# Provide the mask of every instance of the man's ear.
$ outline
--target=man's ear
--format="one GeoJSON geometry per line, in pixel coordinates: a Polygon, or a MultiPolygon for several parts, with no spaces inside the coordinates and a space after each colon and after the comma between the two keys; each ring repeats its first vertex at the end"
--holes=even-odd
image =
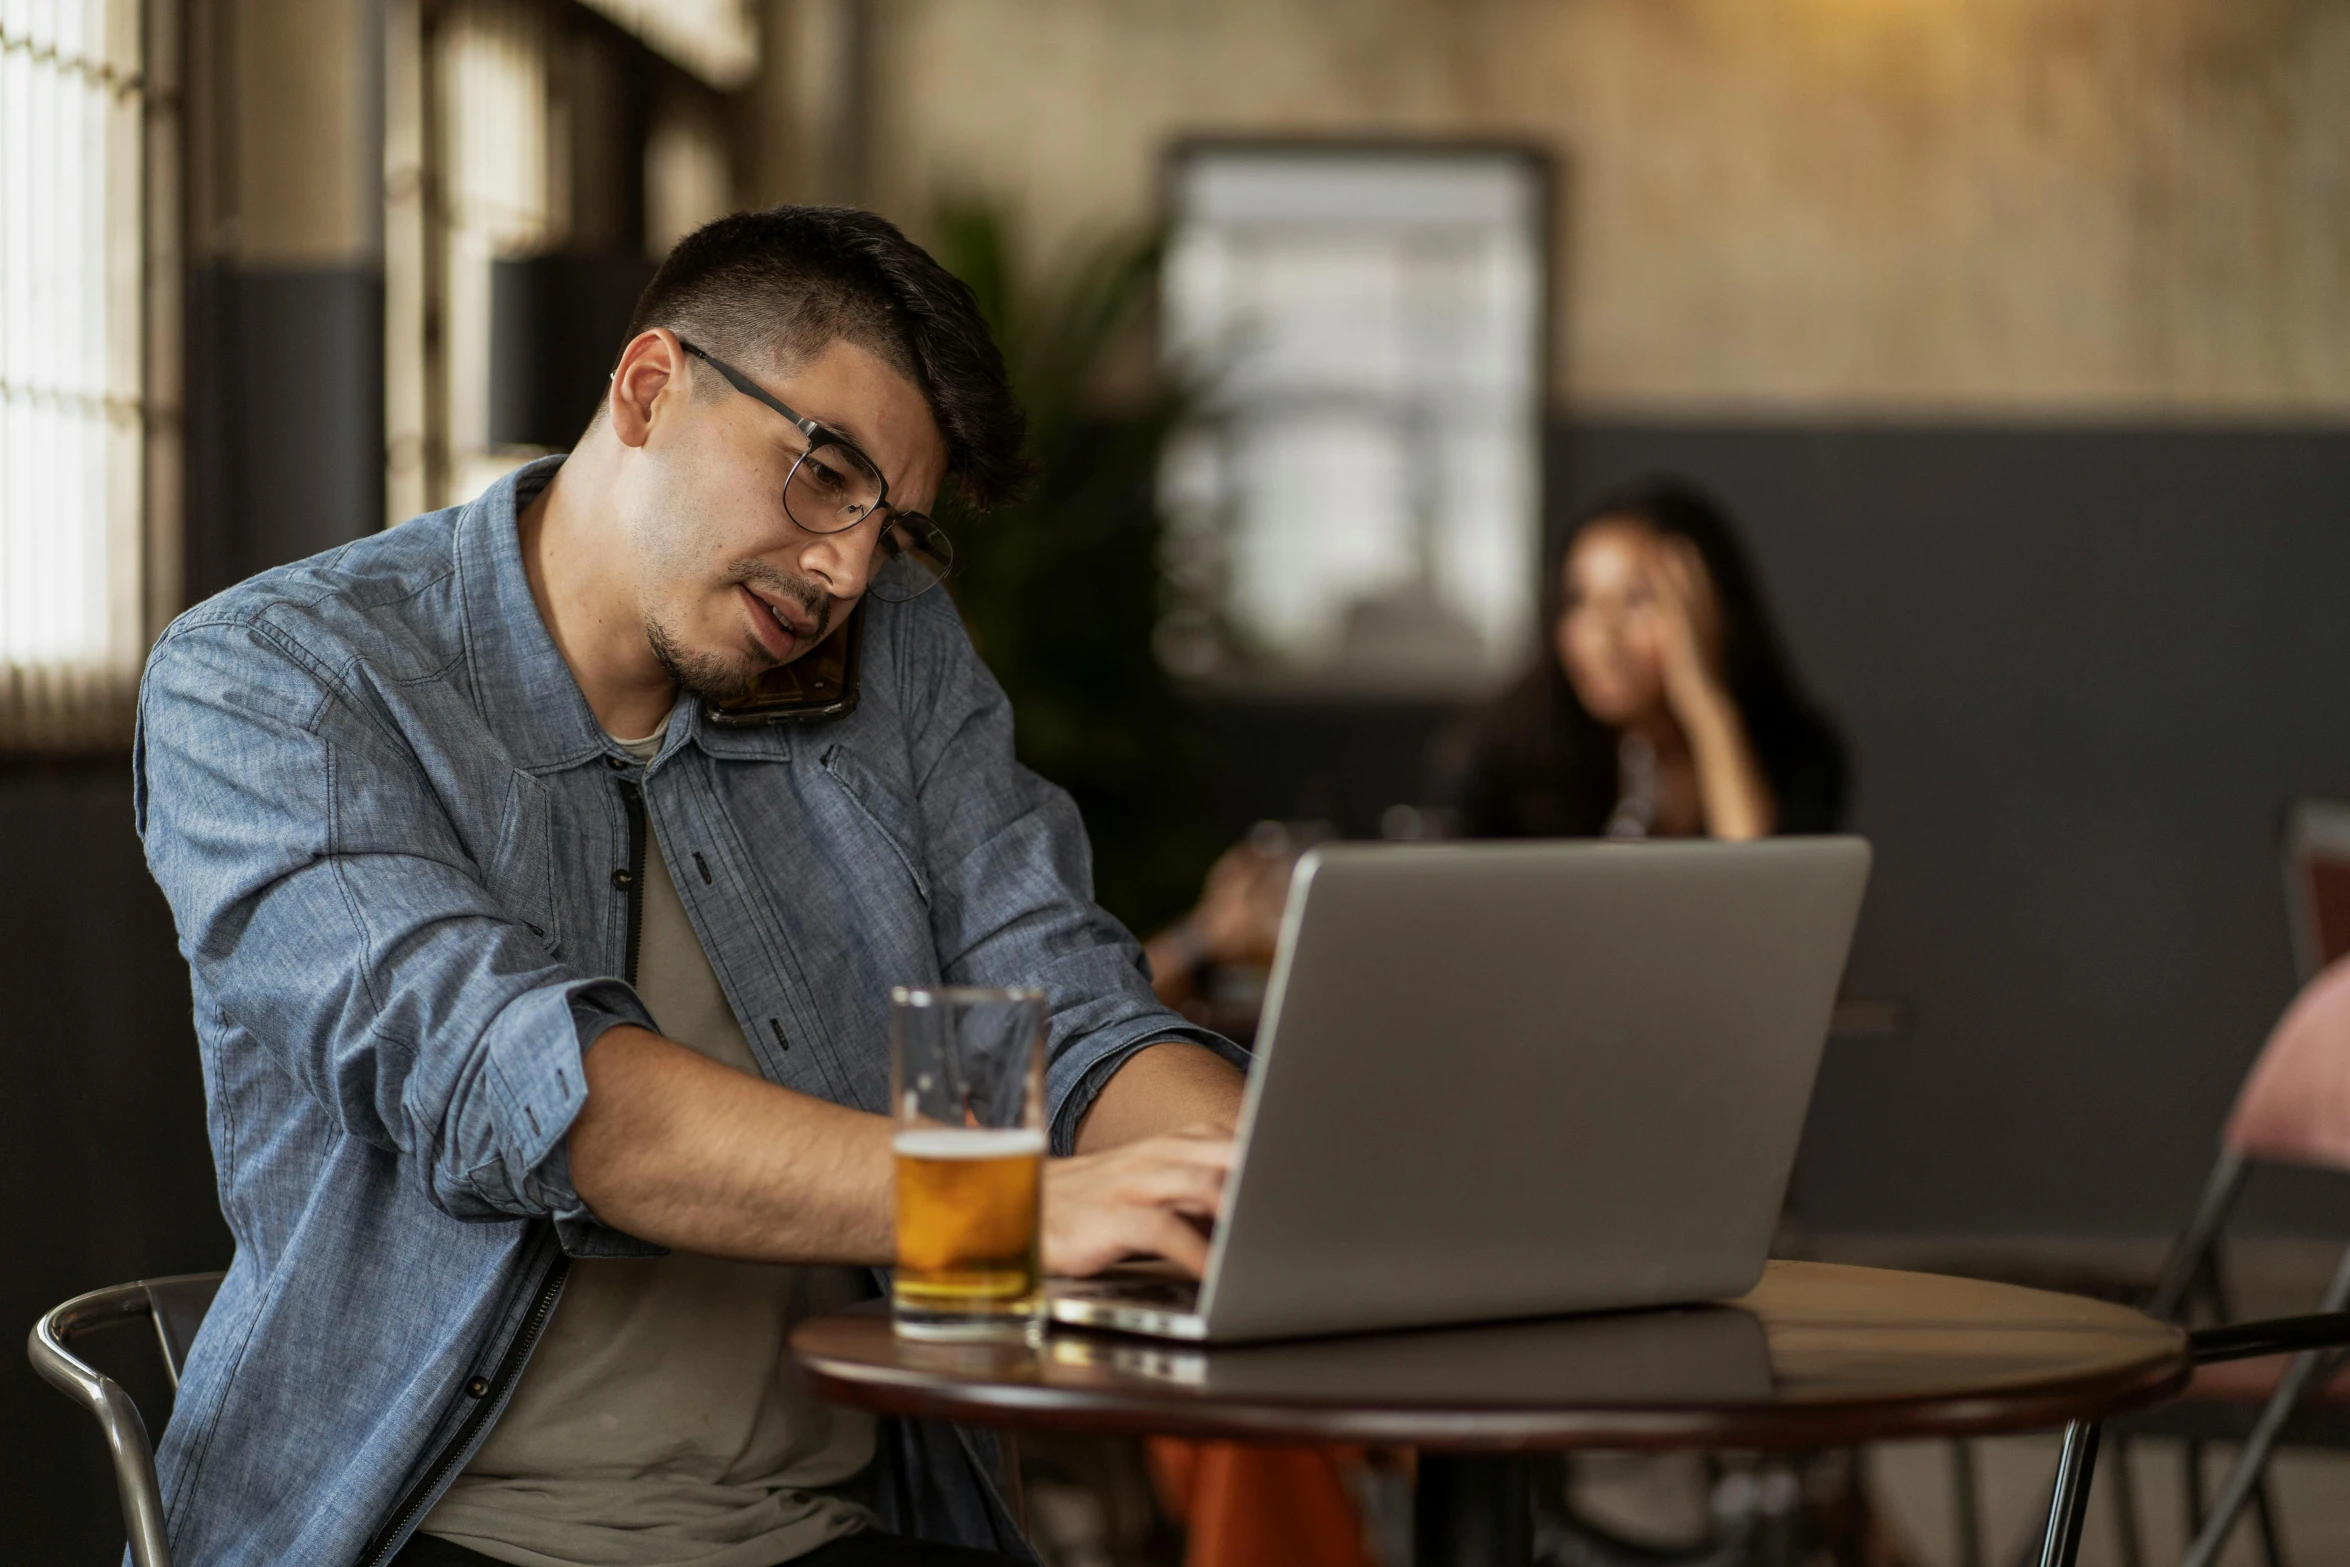
{"type": "Polygon", "coordinates": [[[639,334],[624,349],[607,391],[606,410],[615,434],[626,447],[643,447],[650,435],[662,394],[668,390],[684,396],[684,354],[673,332],[655,327],[639,334]]]}

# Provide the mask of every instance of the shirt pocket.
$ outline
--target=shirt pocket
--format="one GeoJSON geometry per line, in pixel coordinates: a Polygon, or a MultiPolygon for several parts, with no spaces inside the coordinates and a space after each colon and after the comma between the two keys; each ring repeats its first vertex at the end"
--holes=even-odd
{"type": "Polygon", "coordinates": [[[907,874],[918,896],[926,906],[930,900],[930,886],[919,850],[918,815],[913,801],[900,789],[867,766],[851,752],[837,744],[826,748],[820,760],[825,773],[839,786],[855,808],[885,841],[907,874]]]}
{"type": "Polygon", "coordinates": [[[553,801],[548,787],[532,775],[514,771],[510,776],[495,845],[484,873],[486,886],[501,912],[524,925],[552,954],[560,949],[562,939],[553,844],[553,801]]]}

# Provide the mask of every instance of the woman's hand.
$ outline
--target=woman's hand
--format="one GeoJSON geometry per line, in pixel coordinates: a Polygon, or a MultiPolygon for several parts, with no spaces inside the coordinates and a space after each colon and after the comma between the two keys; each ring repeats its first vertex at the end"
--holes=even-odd
{"type": "Polygon", "coordinates": [[[1734,712],[1723,673],[1720,606],[1711,578],[1694,546],[1682,538],[1656,538],[1651,547],[1648,573],[1665,699],[1685,731],[1718,720],[1725,710],[1734,712]]]}
{"type": "Polygon", "coordinates": [[[1181,920],[1152,936],[1145,944],[1156,993],[1164,1005],[1179,1006],[1194,996],[1202,967],[1230,964],[1271,964],[1296,857],[1286,846],[1258,843],[1253,835],[1220,854],[1208,873],[1199,903],[1181,920]]]}
{"type": "Polygon", "coordinates": [[[1752,749],[1742,714],[1728,688],[1723,661],[1721,608],[1716,590],[1695,546],[1683,538],[1656,538],[1652,547],[1649,575],[1665,700],[1691,749],[1706,834],[1721,840],[1746,840],[1769,835],[1776,825],[1776,802],[1752,749]]]}
{"type": "Polygon", "coordinates": [[[1203,1124],[1122,1145],[1102,1153],[1047,1160],[1043,1188],[1043,1268],[1049,1274],[1089,1276],[1128,1259],[1164,1258],[1196,1278],[1206,1268],[1209,1229],[1220,1212],[1226,1181],[1234,1160],[1234,1145],[1226,1130],[1203,1124]]]}
{"type": "Polygon", "coordinates": [[[1270,963],[1274,955],[1295,858],[1285,850],[1261,847],[1245,839],[1221,854],[1206,876],[1202,896],[1191,917],[1210,963],[1270,963]]]}

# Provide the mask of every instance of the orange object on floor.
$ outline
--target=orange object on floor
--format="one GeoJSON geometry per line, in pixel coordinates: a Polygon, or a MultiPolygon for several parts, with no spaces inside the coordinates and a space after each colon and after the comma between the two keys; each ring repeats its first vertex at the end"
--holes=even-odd
{"type": "Polygon", "coordinates": [[[1153,1477],[1169,1511],[1184,1522],[1187,1532],[1185,1567],[1373,1567],[1365,1548],[1362,1518],[1346,1482],[1346,1467],[1361,1464],[1360,1449],[1342,1447],[1274,1446],[1153,1438],[1147,1444],[1153,1477]]]}

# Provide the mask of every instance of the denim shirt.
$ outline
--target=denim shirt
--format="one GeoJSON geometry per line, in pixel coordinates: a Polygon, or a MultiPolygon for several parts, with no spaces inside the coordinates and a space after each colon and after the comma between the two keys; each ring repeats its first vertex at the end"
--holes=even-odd
{"type": "MultiPolygon", "coordinates": [[[[860,705],[823,724],[726,730],[681,701],[655,758],[641,765],[605,737],[538,615],[518,552],[516,505],[551,474],[553,460],[504,479],[479,499],[253,579],[188,612],[163,637],[147,665],[134,755],[137,826],[189,961],[220,1201],[236,1242],[235,1260],[191,1350],[157,1460],[180,1567],[388,1560],[489,1430],[558,1299],[568,1258],[658,1251],[597,1221],[570,1182],[564,1137],[586,1098],[581,1053],[611,1025],[657,1026],[628,985],[632,811],[650,819],[702,944],[767,1079],[874,1113],[886,1105],[888,987],[926,981],[1044,985],[1052,996],[1048,1080],[1053,1146],[1063,1153],[1098,1087],[1137,1049],[1168,1037],[1240,1053],[1155,1004],[1133,938],[1091,902],[1089,848],[1069,798],[1015,764],[1007,700],[975,656],[946,593],[867,608],[860,705]]],[[[893,1530],[1026,1555],[1002,1503],[995,1444],[981,1433],[907,1422],[889,1428],[874,1473],[877,1505],[893,1530]]]]}

